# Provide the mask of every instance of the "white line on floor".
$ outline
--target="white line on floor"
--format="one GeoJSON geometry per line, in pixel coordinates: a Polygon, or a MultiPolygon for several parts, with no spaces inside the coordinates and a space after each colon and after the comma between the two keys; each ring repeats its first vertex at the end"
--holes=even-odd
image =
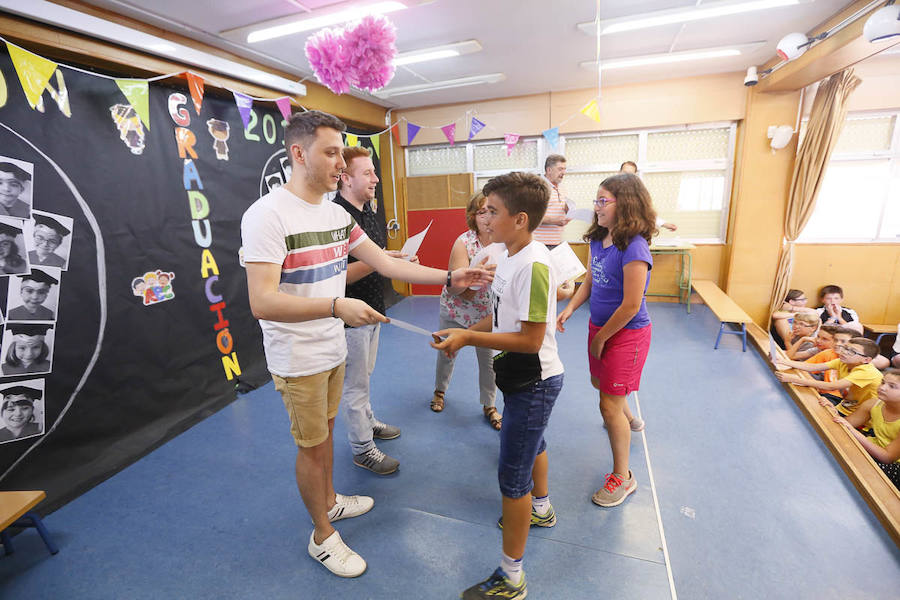
{"type": "MultiPolygon", "coordinates": [[[[650,459],[649,451],[645,432],[642,432],[641,437],[644,449],[650,483],[658,525],[670,589],[672,600],[677,600],[677,595],[674,583],[673,575],[659,505],[650,459]]],[[[641,409],[637,392],[634,392],[634,400],[638,417],[643,420],[641,409]]]]}

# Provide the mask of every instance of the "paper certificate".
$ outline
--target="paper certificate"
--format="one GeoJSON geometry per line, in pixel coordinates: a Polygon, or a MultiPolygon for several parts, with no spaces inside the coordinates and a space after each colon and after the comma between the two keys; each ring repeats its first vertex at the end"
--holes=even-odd
{"type": "Polygon", "coordinates": [[[550,251],[551,261],[559,283],[576,278],[585,273],[587,271],[577,256],[567,242],[563,242],[550,251]]]}
{"type": "MultiPolygon", "coordinates": [[[[470,263],[470,267],[477,267],[497,264],[500,258],[506,250],[505,244],[499,243],[493,243],[481,249],[472,259],[470,263]],[[487,256],[487,261],[483,264],[481,263],[487,256]]],[[[482,286],[470,286],[470,289],[475,290],[479,290],[482,286]]]]}
{"type": "Polygon", "coordinates": [[[399,328],[415,333],[431,338],[435,338],[432,332],[399,319],[391,318],[389,324],[393,325],[399,328]]]}
{"type": "Polygon", "coordinates": [[[592,210],[585,208],[577,208],[573,210],[570,210],[567,214],[568,217],[573,220],[577,220],[589,223],[592,223],[594,214],[592,210]]]}
{"type": "Polygon", "coordinates": [[[423,231],[408,238],[400,250],[401,254],[406,255],[405,260],[412,260],[413,257],[416,256],[427,233],[433,221],[433,219],[423,231]]]}

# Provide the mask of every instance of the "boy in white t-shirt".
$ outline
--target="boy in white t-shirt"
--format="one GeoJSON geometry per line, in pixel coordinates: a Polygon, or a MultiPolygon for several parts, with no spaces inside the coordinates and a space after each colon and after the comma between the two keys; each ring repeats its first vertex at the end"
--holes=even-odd
{"type": "Polygon", "coordinates": [[[558,356],[555,334],[557,284],[546,245],[532,239],[532,232],[542,219],[548,203],[549,190],[539,177],[532,174],[514,172],[491,179],[483,188],[488,216],[486,227],[495,242],[504,243],[507,249],[499,260],[491,290],[493,313],[468,329],[447,329],[436,333],[435,347],[451,356],[464,345],[493,348],[502,351],[494,357],[496,384],[505,395],[498,476],[502,499],[502,516],[498,524],[503,530],[503,549],[500,567],[486,580],[464,591],[463,600],[501,597],[507,599],[524,598],[527,594],[522,562],[530,526],[553,527],[556,522],[556,515],[549,501],[547,451],[543,434],[563,382],[563,366],[558,356]]]}
{"type": "Polygon", "coordinates": [[[342,157],[344,123],[332,115],[316,111],[293,114],[285,130],[285,146],[293,167],[288,183],[257,200],[244,214],[241,228],[251,310],[262,328],[267,366],[290,414],[291,431],[298,448],[295,472],[299,491],[314,524],[308,547],[309,554],[338,576],[355,577],[366,571],[366,561],[344,544],[331,522],[365,513],[374,506],[372,497],[336,495],[332,482],[333,429],[343,384],[346,347],[343,323],[355,327],[389,320],[360,300],[344,297],[348,253],[371,266],[383,275],[415,283],[448,285],[457,289],[490,281],[491,274],[483,269],[459,269],[451,273],[392,258],[370,240],[343,207],[322,198],[335,190],[345,163],[342,157]]]}

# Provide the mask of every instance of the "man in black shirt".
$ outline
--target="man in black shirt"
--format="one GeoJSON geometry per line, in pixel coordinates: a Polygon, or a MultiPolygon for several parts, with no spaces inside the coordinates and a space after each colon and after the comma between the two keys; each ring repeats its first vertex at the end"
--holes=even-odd
{"type": "MultiPolygon", "coordinates": [[[[380,323],[353,328],[345,326],[347,349],[345,377],[341,404],[347,424],[354,464],[381,475],[392,473],[399,467],[399,461],[385,454],[375,446],[374,439],[394,439],[400,435],[400,429],[383,423],[374,417],[370,399],[370,377],[375,365],[380,328],[380,323]]],[[[338,194],[334,200],[350,214],[372,241],[382,248],[386,247],[386,233],[380,224],[372,207],[378,179],[369,151],[359,146],[343,148],[343,156],[346,166],[341,176],[338,194]]],[[[384,279],[368,265],[350,257],[347,272],[346,296],[362,300],[384,315],[384,279]]],[[[391,256],[402,257],[398,251],[385,251],[391,256]]]]}

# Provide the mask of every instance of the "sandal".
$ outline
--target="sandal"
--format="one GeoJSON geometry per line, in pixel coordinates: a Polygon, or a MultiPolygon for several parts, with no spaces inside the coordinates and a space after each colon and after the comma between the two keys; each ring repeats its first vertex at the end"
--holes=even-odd
{"type": "Polygon", "coordinates": [[[498,412],[495,407],[483,407],[483,412],[485,417],[493,428],[499,431],[502,426],[502,416],[498,412]]]}
{"type": "Polygon", "coordinates": [[[438,413],[442,411],[444,407],[444,393],[436,390],[430,404],[431,411],[438,413]]]}

